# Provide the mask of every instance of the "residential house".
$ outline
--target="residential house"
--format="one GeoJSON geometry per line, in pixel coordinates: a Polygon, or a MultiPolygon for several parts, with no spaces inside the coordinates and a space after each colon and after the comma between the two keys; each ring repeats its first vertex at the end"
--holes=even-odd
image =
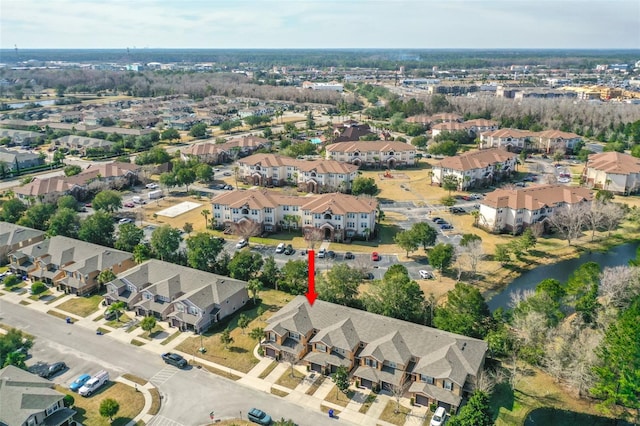
{"type": "Polygon", "coordinates": [[[582,187],[573,187],[562,185],[540,185],[516,189],[498,189],[486,195],[484,199],[480,201],[479,217],[478,221],[479,225],[493,232],[520,232],[525,228],[545,220],[556,208],[563,207],[571,208],[578,205],[590,205],[594,195],[590,189],[582,187]]]}
{"type": "Polygon", "coordinates": [[[11,141],[9,146],[19,145],[20,146],[28,146],[32,143],[34,143],[41,138],[44,138],[45,135],[35,132],[29,131],[8,129],[4,128],[0,128],[0,139],[9,138],[11,141]]]}
{"type": "Polygon", "coordinates": [[[82,156],[86,156],[89,151],[96,150],[106,152],[110,152],[114,145],[114,142],[101,139],[71,135],[67,135],[53,141],[56,146],[72,151],[77,151],[82,156]]]}
{"type": "Polygon", "coordinates": [[[332,193],[302,197],[285,195],[279,192],[264,190],[230,191],[212,198],[213,223],[218,227],[225,228],[225,232],[234,233],[247,221],[259,224],[262,231],[273,232],[282,229],[298,229],[300,226],[305,234],[314,229],[322,230],[324,239],[332,241],[344,241],[357,237],[368,238],[375,230],[378,206],[376,199],[359,197],[338,193],[332,193]]]}
{"type": "Polygon", "coordinates": [[[289,183],[297,186],[302,191],[318,193],[323,192],[345,191],[350,189],[353,181],[358,175],[358,166],[333,160],[301,160],[274,154],[254,154],[238,161],[239,168],[239,176],[246,182],[259,186],[281,186],[289,183]]]}
{"type": "Polygon", "coordinates": [[[0,264],[5,264],[8,260],[8,254],[21,248],[43,240],[45,235],[43,231],[29,228],[5,222],[0,222],[0,264]]]}
{"type": "Polygon", "coordinates": [[[547,131],[538,132],[533,139],[537,150],[547,153],[561,152],[564,153],[568,151],[573,152],[574,148],[582,141],[582,137],[574,133],[564,132],[557,130],[545,130],[547,131]]]}
{"type": "Polygon", "coordinates": [[[378,389],[392,389],[409,385],[409,392],[417,405],[428,406],[432,403],[443,406],[449,411],[455,411],[464,397],[473,391],[475,382],[483,367],[488,343],[480,340],[339,305],[317,300],[311,308],[304,296],[298,296],[267,320],[268,324],[265,328],[265,338],[261,343],[266,355],[278,359],[294,359],[308,366],[310,370],[325,374],[332,374],[341,366],[346,368],[359,386],[378,389]]]}
{"type": "Polygon", "coordinates": [[[432,136],[435,137],[444,132],[448,132],[450,133],[462,131],[466,132],[471,136],[476,136],[483,132],[498,130],[499,123],[493,120],[481,119],[475,119],[463,122],[453,121],[448,121],[437,123],[432,126],[432,136]]]}
{"type": "Polygon", "coordinates": [[[62,236],[53,237],[19,249],[9,254],[10,268],[27,276],[34,281],[39,280],[56,287],[60,290],[70,294],[85,295],[100,288],[97,278],[100,272],[109,269],[116,275],[134,266],[133,255],[130,253],[62,236]]]}
{"type": "Polygon", "coordinates": [[[375,133],[371,131],[369,124],[359,124],[352,120],[350,120],[334,126],[333,139],[334,142],[358,141],[362,137],[370,135],[374,135],[375,133]]]}
{"type": "Polygon", "coordinates": [[[10,365],[0,369],[0,425],[13,426],[33,426],[37,425],[54,426],[71,426],[77,424],[72,420],[77,411],[66,407],[63,400],[66,394],[54,390],[54,383],[48,380],[14,366],[10,365]]]}
{"type": "Polygon", "coordinates": [[[531,146],[532,140],[535,136],[535,132],[509,128],[506,128],[493,131],[480,133],[480,149],[493,148],[502,148],[508,151],[520,151],[531,146]]]}
{"type": "Polygon", "coordinates": [[[0,177],[5,177],[6,173],[39,166],[44,164],[44,159],[38,154],[27,152],[21,152],[10,149],[0,148],[0,177]]]}
{"type": "Polygon", "coordinates": [[[361,166],[370,166],[383,167],[391,169],[401,166],[410,166],[415,164],[416,148],[410,144],[398,141],[359,141],[357,142],[344,142],[334,143],[326,146],[326,158],[361,166]]]}
{"type": "Polygon", "coordinates": [[[158,260],[149,260],[121,274],[117,278],[106,285],[107,291],[105,298],[107,305],[119,301],[126,303],[129,309],[135,310],[137,315],[148,316],[152,315],[159,319],[168,321],[171,325],[182,330],[191,330],[201,334],[213,324],[220,321],[243,307],[249,299],[246,282],[158,260]]]}
{"type": "Polygon", "coordinates": [[[627,195],[637,193],[640,188],[640,159],[627,154],[612,151],[588,155],[588,160],[583,171],[582,178],[585,184],[593,188],[604,189],[619,194],[623,194],[627,195]]]}
{"type": "Polygon", "coordinates": [[[268,148],[271,146],[271,142],[267,139],[251,135],[245,137],[229,139],[226,143],[218,144],[212,141],[208,141],[191,145],[180,152],[184,159],[190,156],[194,156],[207,163],[216,164],[223,163],[250,155],[259,149],[268,148]]]}
{"type": "Polygon", "coordinates": [[[445,158],[433,166],[431,173],[432,184],[436,184],[442,186],[445,176],[452,175],[458,179],[458,190],[465,190],[471,187],[477,187],[486,186],[505,175],[509,175],[515,171],[517,163],[517,155],[499,148],[493,148],[489,149],[469,152],[454,156],[445,158]]]}

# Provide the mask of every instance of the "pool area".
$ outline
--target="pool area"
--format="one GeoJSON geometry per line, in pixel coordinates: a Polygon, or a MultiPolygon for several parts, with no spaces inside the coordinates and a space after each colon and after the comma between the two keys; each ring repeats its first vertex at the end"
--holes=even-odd
{"type": "Polygon", "coordinates": [[[316,144],[321,144],[322,142],[323,141],[319,138],[311,138],[310,141],[311,143],[316,144]]]}

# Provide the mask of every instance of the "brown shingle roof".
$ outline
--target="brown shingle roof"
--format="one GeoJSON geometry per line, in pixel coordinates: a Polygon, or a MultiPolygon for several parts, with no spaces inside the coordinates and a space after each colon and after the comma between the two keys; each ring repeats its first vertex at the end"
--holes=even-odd
{"type": "Polygon", "coordinates": [[[461,171],[464,171],[483,168],[493,164],[502,163],[517,156],[516,154],[499,148],[493,148],[479,151],[470,152],[451,157],[447,157],[439,162],[437,166],[444,168],[461,171]]]}
{"type": "Polygon", "coordinates": [[[612,174],[619,174],[626,175],[634,173],[640,173],[640,159],[627,154],[611,151],[613,152],[606,152],[589,155],[586,167],[612,174]]]}
{"type": "Polygon", "coordinates": [[[324,174],[327,173],[348,174],[358,170],[358,166],[333,160],[300,160],[284,156],[273,154],[260,153],[249,156],[243,159],[239,160],[239,164],[246,164],[252,166],[259,165],[263,167],[275,167],[290,166],[295,167],[299,170],[304,171],[309,171],[316,170],[316,172],[324,174]]]}
{"type": "Polygon", "coordinates": [[[340,142],[328,145],[325,151],[332,152],[353,152],[357,151],[361,152],[374,151],[380,152],[381,151],[415,151],[415,147],[407,143],[398,141],[358,141],[356,142],[340,142]]]}
{"type": "Polygon", "coordinates": [[[481,135],[485,137],[502,138],[508,138],[506,137],[516,138],[535,137],[538,133],[534,132],[522,130],[510,128],[504,128],[493,131],[485,132],[481,135]]]}
{"type": "Polygon", "coordinates": [[[584,201],[590,201],[594,198],[591,190],[581,187],[570,187],[562,185],[541,185],[518,189],[498,189],[488,194],[481,204],[494,208],[501,208],[537,210],[546,206],[553,206],[562,202],[569,204],[575,204],[584,201]]]}

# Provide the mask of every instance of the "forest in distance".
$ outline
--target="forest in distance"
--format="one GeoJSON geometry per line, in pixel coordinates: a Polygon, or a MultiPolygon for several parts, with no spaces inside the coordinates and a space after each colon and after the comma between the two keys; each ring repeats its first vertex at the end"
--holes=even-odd
{"type": "Polygon", "coordinates": [[[364,67],[392,70],[401,65],[408,69],[422,69],[437,66],[443,69],[464,68],[472,69],[498,66],[519,65],[539,65],[551,67],[572,67],[582,69],[588,69],[599,63],[634,63],[640,56],[640,49],[627,50],[615,49],[610,50],[508,49],[399,49],[171,49],[124,47],[120,49],[22,49],[18,46],[14,49],[0,49],[0,62],[11,65],[29,60],[34,61],[101,62],[141,63],[156,62],[168,63],[172,62],[185,63],[213,62],[231,67],[235,67],[249,64],[253,66],[267,66],[364,67]]]}

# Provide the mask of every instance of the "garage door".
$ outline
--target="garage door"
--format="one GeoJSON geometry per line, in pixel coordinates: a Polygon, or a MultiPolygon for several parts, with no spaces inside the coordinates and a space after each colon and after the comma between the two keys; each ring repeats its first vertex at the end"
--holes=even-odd
{"type": "Polygon", "coordinates": [[[270,348],[266,348],[266,356],[274,358],[276,358],[276,353],[274,349],[270,348]]]}
{"type": "Polygon", "coordinates": [[[371,389],[373,384],[371,380],[363,379],[361,379],[361,386],[365,388],[371,389]]]}
{"type": "Polygon", "coordinates": [[[416,393],[415,400],[416,405],[427,406],[429,405],[429,398],[425,396],[417,394],[416,393]]]}
{"type": "Polygon", "coordinates": [[[310,369],[313,371],[320,373],[322,373],[322,366],[320,364],[312,363],[311,364],[310,369]]]}

